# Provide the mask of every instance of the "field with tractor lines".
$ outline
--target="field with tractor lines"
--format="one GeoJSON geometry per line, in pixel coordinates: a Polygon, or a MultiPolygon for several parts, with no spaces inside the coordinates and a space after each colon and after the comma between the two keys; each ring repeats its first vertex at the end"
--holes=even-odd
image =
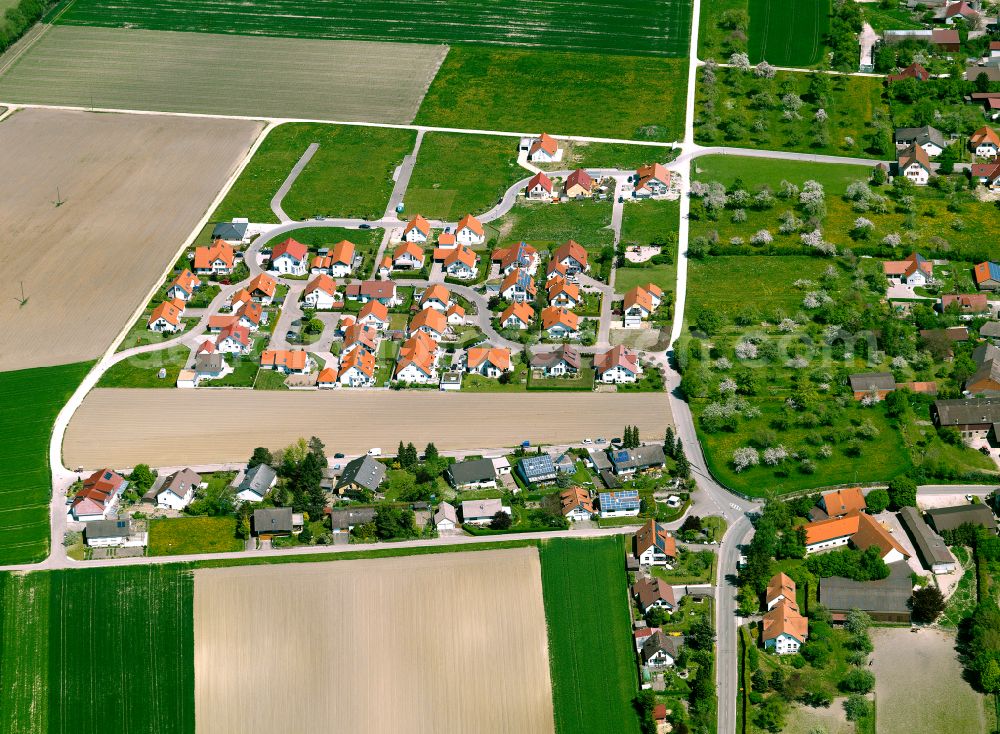
{"type": "Polygon", "coordinates": [[[64,442],[64,463],[69,466],[133,466],[138,463],[162,466],[245,461],[257,445],[275,449],[289,445],[302,436],[317,435],[331,450],[352,454],[363,453],[373,446],[395,447],[399,441],[433,441],[440,450],[468,450],[519,445],[523,440],[551,444],[578,441],[585,437],[609,436],[627,424],[638,425],[643,439],[660,440],[671,419],[667,393],[494,393],[409,391],[306,391],[98,389],[91,391],[71,421],[64,442]],[[526,415],[545,416],[545,421],[526,421],[526,415]],[[240,431],[219,430],[230,425],[241,425],[240,431]],[[434,416],[434,428],[428,429],[428,416],[434,416]]]}
{"type": "Polygon", "coordinates": [[[0,693],[0,719],[7,734],[34,734],[48,730],[49,632],[47,622],[50,606],[50,576],[44,573],[22,574],[0,573],[0,693]]]}
{"type": "Polygon", "coordinates": [[[805,67],[820,63],[825,49],[823,38],[828,33],[831,8],[830,0],[800,0],[791,4],[780,0],[749,0],[750,25],[749,30],[749,54],[752,64],[764,60],[779,66],[805,67]]]}
{"type": "Polygon", "coordinates": [[[59,18],[61,24],[118,27],[127,26],[147,29],[298,37],[453,44],[458,43],[501,45],[614,54],[682,55],[687,47],[691,0],[621,0],[610,4],[601,0],[553,0],[542,5],[530,0],[296,0],[215,0],[209,3],[186,0],[75,0],[59,18]]]}
{"type": "Polygon", "coordinates": [[[49,542],[49,503],[51,495],[51,481],[48,457],[49,442],[55,417],[91,367],[91,362],[56,367],[0,372],[0,403],[6,407],[0,414],[0,465],[4,468],[0,475],[0,565],[38,562],[47,555],[49,542]]]}
{"type": "Polygon", "coordinates": [[[555,539],[544,541],[540,548],[542,580],[548,629],[556,729],[559,733],[584,732],[639,732],[638,720],[631,705],[638,688],[624,567],[625,553],[622,536],[593,539],[555,539]]]}
{"type": "Polygon", "coordinates": [[[41,109],[23,109],[0,122],[0,158],[4,163],[0,182],[0,215],[8,243],[4,278],[0,288],[0,370],[65,364],[93,358],[103,353],[170,262],[261,131],[260,122],[94,113],[41,109]]]}
{"type": "Polygon", "coordinates": [[[534,548],[282,566],[245,566],[194,571],[195,694],[199,731],[236,731],[255,733],[325,731],[335,721],[337,730],[361,734],[396,731],[448,733],[553,732],[552,702],[538,551],[534,548]]]}
{"type": "Polygon", "coordinates": [[[396,44],[164,32],[116,28],[55,26],[0,77],[0,98],[4,101],[90,107],[249,116],[263,116],[331,120],[408,123],[414,115],[448,48],[426,44],[396,44]]]}

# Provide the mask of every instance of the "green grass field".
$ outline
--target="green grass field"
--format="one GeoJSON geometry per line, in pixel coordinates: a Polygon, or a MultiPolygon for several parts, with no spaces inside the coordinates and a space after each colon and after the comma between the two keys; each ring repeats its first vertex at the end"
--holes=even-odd
{"type": "Polygon", "coordinates": [[[677,234],[680,212],[679,201],[644,201],[626,203],[623,213],[621,243],[626,247],[635,246],[661,245],[663,252],[671,252],[674,262],[662,264],[646,263],[634,266],[627,265],[617,268],[615,285],[616,291],[624,293],[636,286],[651,282],[670,292],[676,291],[677,234]]]}
{"type": "MultiPolygon", "coordinates": [[[[952,260],[979,261],[990,255],[981,235],[991,227],[996,209],[992,203],[977,200],[967,191],[961,190],[953,194],[930,186],[915,187],[909,192],[914,198],[914,215],[911,219],[890,195],[890,186],[874,187],[875,192],[887,197],[886,211],[882,213],[872,210],[860,214],[874,223],[874,230],[866,240],[858,243],[849,235],[859,214],[843,196],[850,182],[870,179],[870,168],[863,166],[838,165],[744,158],[731,156],[706,156],[697,160],[697,170],[691,178],[703,182],[720,181],[730,189],[737,178],[742,179],[744,188],[753,192],[765,184],[777,193],[783,179],[801,187],[806,180],[816,180],[824,186],[827,213],[821,224],[825,239],[842,249],[877,244],[889,233],[901,234],[904,243],[901,249],[917,247],[928,257],[946,257],[952,260]],[[937,253],[927,252],[930,245],[937,253]]],[[[748,241],[757,230],[766,229],[772,233],[774,246],[807,248],[801,245],[798,233],[780,234],[779,215],[790,207],[779,200],[771,210],[759,211],[748,208],[746,222],[731,223],[731,211],[724,212],[716,222],[692,218],[691,231],[692,238],[715,230],[723,243],[736,235],[748,241]]],[[[958,269],[960,280],[972,288],[968,275],[971,271],[971,263],[958,269]]],[[[955,277],[956,271],[949,269],[950,277],[955,277]]]]}
{"type": "Polygon", "coordinates": [[[573,238],[593,255],[603,247],[613,244],[613,231],[607,227],[611,225],[612,205],[610,201],[583,200],[554,204],[524,204],[515,206],[504,216],[490,224],[489,228],[497,233],[496,242],[503,244],[514,244],[521,241],[526,241],[539,248],[558,246],[573,238]]]}
{"type": "Polygon", "coordinates": [[[792,4],[778,0],[750,0],[749,56],[752,64],[764,59],[772,64],[780,66],[807,67],[821,62],[825,48],[822,40],[829,28],[830,0],[801,0],[792,4]]]}
{"type": "Polygon", "coordinates": [[[286,195],[282,206],[290,217],[298,219],[310,218],[318,214],[343,217],[381,217],[393,186],[392,173],[412,148],[416,133],[408,130],[333,125],[316,123],[287,123],[276,128],[269,134],[214,214],[214,221],[228,221],[235,217],[246,217],[255,222],[278,223],[278,219],[271,209],[270,201],[310,144],[319,143],[319,148],[286,195]]]}
{"type": "Polygon", "coordinates": [[[645,146],[622,143],[592,143],[576,141],[560,141],[559,145],[564,150],[561,161],[549,163],[535,163],[536,166],[545,171],[569,170],[576,168],[616,168],[624,170],[635,169],[643,165],[655,162],[668,163],[676,158],[676,154],[671,148],[655,146],[645,146]]]}
{"type": "Polygon", "coordinates": [[[0,412],[0,435],[4,436],[0,452],[0,465],[4,466],[0,479],[0,564],[33,563],[41,560],[48,554],[49,536],[49,502],[51,496],[48,445],[55,417],[91,367],[91,363],[77,364],[0,373],[0,403],[11,408],[0,412]]]}
{"type": "Polygon", "coordinates": [[[543,542],[540,548],[543,588],[548,629],[556,728],[559,734],[574,732],[638,732],[638,721],[631,703],[638,691],[624,565],[624,548],[621,536],[589,540],[554,539],[543,542]]]}
{"type": "Polygon", "coordinates": [[[321,0],[283,0],[279,2],[221,0],[208,4],[186,0],[75,0],[58,20],[61,24],[118,27],[125,25],[144,29],[357,40],[438,43],[471,43],[592,51],[604,54],[684,55],[691,10],[690,0],[622,0],[612,5],[595,0],[552,2],[541,13],[537,5],[525,0],[457,0],[449,3],[446,11],[430,0],[329,2],[321,0]]]}
{"type": "Polygon", "coordinates": [[[493,207],[512,184],[531,175],[516,163],[518,139],[513,137],[430,132],[424,136],[404,199],[405,211],[402,217],[407,218],[418,213],[428,218],[456,221],[467,213],[481,214],[493,207]]]}
{"type": "Polygon", "coordinates": [[[184,517],[168,519],[158,519],[150,521],[148,555],[178,555],[194,553],[237,552],[244,549],[244,542],[235,536],[236,522],[235,517],[184,517]]]}
{"type": "Polygon", "coordinates": [[[191,354],[191,350],[183,345],[137,355],[117,363],[100,376],[97,387],[120,388],[175,388],[178,375],[191,354]],[[166,368],[166,378],[160,379],[158,375],[161,368],[166,368]]]}
{"type": "Polygon", "coordinates": [[[609,56],[598,53],[561,53],[532,50],[467,47],[452,47],[427,93],[414,122],[427,125],[533,133],[570,134],[623,139],[676,140],[683,136],[683,119],[686,90],[686,60],[643,57],[609,56]]]}
{"type": "Polygon", "coordinates": [[[32,573],[25,575],[0,574],[0,718],[9,734],[89,732],[143,734],[194,733],[193,586],[191,575],[177,567],[143,566],[32,573]]]}

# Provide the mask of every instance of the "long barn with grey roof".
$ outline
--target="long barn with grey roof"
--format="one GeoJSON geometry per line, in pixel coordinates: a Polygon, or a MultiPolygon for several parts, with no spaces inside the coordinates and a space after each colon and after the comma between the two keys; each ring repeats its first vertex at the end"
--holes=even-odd
{"type": "Polygon", "coordinates": [[[913,507],[903,507],[899,514],[900,520],[914,544],[925,567],[935,574],[949,573],[955,570],[956,563],[954,558],[944,542],[928,525],[920,515],[918,510],[913,507]]]}

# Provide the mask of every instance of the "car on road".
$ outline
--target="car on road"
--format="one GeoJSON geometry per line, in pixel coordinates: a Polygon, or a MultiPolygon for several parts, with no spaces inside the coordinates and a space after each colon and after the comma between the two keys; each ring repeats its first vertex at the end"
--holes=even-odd
{"type": "Polygon", "coordinates": [[[585,438],[582,440],[582,444],[592,444],[593,442],[594,441],[590,438],[585,438]]]}
{"type": "Polygon", "coordinates": [[[345,458],[345,454],[339,452],[334,454],[334,458],[337,459],[341,459],[345,458]]]}
{"type": "Polygon", "coordinates": [[[595,443],[599,444],[603,444],[608,443],[606,439],[602,437],[600,437],[595,440],[595,443]]]}
{"type": "Polygon", "coordinates": [[[295,343],[298,338],[297,332],[293,330],[289,330],[286,334],[286,340],[290,343],[295,343]]]}
{"type": "Polygon", "coordinates": [[[611,444],[616,445],[622,444],[622,438],[618,437],[616,437],[611,439],[611,444]]]}
{"type": "Polygon", "coordinates": [[[366,223],[363,223],[359,225],[359,229],[366,230],[371,229],[371,225],[370,225],[366,223]]]}
{"type": "Polygon", "coordinates": [[[966,494],[964,499],[968,502],[972,503],[973,501],[973,495],[971,494],[966,494]]]}
{"type": "Polygon", "coordinates": [[[368,456],[374,457],[381,456],[382,452],[381,448],[375,447],[368,450],[368,456]]]}

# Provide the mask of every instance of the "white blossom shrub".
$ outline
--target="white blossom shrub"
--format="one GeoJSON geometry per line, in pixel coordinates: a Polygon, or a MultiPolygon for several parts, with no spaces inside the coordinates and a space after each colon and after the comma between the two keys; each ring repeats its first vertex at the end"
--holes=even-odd
{"type": "Polygon", "coordinates": [[[720,381],[718,388],[720,394],[734,394],[738,387],[735,381],[729,378],[720,381]]]}
{"type": "Polygon", "coordinates": [[[801,356],[797,356],[789,360],[786,364],[789,367],[795,369],[803,369],[809,366],[809,361],[805,357],[801,356]]]}
{"type": "Polygon", "coordinates": [[[784,318],[778,325],[778,330],[784,333],[789,333],[795,330],[797,325],[795,321],[789,318],[784,318]]]}
{"type": "Polygon", "coordinates": [[[776,73],[776,68],[763,60],[753,68],[755,76],[762,78],[771,79],[775,77],[776,73]]]}
{"type": "Polygon", "coordinates": [[[741,71],[746,72],[750,70],[751,66],[748,55],[745,53],[739,53],[739,52],[731,55],[729,59],[729,64],[741,71]]]}
{"type": "Polygon", "coordinates": [[[725,357],[721,357],[716,359],[714,363],[715,368],[722,371],[730,369],[732,365],[731,361],[725,357]]]}
{"type": "Polygon", "coordinates": [[[763,454],[764,463],[769,466],[776,466],[788,458],[788,453],[784,446],[780,445],[779,446],[766,449],[763,454]]]}
{"type": "Polygon", "coordinates": [[[828,116],[824,109],[820,108],[815,112],[814,118],[816,121],[821,123],[827,121],[828,116]]]}
{"type": "Polygon", "coordinates": [[[758,354],[758,349],[757,345],[749,341],[740,341],[735,348],[735,354],[740,359],[755,359],[758,354]]]}
{"type": "Polygon", "coordinates": [[[759,465],[760,461],[759,451],[752,447],[743,447],[735,450],[733,454],[732,462],[734,470],[739,473],[753,466],[759,465]]]}
{"type": "Polygon", "coordinates": [[[765,229],[761,229],[752,236],[750,240],[751,244],[756,245],[764,245],[769,244],[773,241],[773,237],[769,231],[765,229]]]}
{"type": "Polygon", "coordinates": [[[826,459],[831,457],[833,453],[831,446],[825,444],[820,446],[818,450],[818,455],[822,458],[826,459]]]}
{"type": "Polygon", "coordinates": [[[901,236],[897,233],[889,233],[883,238],[882,243],[888,246],[896,247],[902,244],[902,240],[901,236]]]}
{"type": "Polygon", "coordinates": [[[906,358],[900,355],[893,358],[890,364],[892,369],[905,369],[908,364],[906,358]]]}

